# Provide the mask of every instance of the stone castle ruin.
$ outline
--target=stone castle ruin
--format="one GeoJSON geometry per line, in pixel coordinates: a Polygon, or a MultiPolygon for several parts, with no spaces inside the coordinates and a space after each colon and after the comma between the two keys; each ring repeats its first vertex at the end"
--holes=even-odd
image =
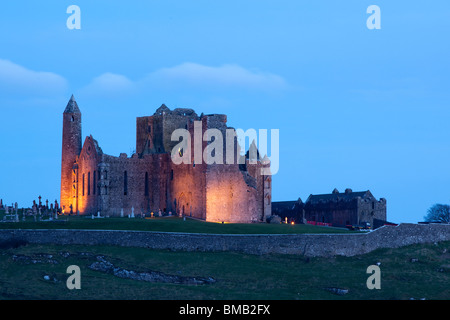
{"type": "MultiPolygon", "coordinates": [[[[213,222],[247,223],[264,221],[271,216],[271,198],[272,176],[261,174],[261,168],[270,168],[270,163],[264,159],[251,159],[252,151],[241,157],[237,142],[233,151],[234,162],[221,164],[204,161],[196,164],[193,153],[190,163],[175,164],[172,160],[171,153],[179,142],[170,139],[175,129],[185,129],[194,135],[194,123],[201,123],[202,133],[211,128],[219,130],[226,138],[227,124],[227,116],[222,114],[198,115],[191,109],[178,108],[171,110],[163,104],[152,116],[138,117],[136,121],[136,152],[130,157],[123,153],[118,157],[104,154],[98,143],[90,134],[82,143],[82,115],[76,101],[72,95],[63,114],[63,123],[60,206],[64,214],[96,215],[100,212],[101,216],[148,215],[152,212],[157,213],[192,217],[213,222]]],[[[202,151],[212,141],[202,141],[202,151]]],[[[227,152],[224,146],[223,155],[227,152]]]]}

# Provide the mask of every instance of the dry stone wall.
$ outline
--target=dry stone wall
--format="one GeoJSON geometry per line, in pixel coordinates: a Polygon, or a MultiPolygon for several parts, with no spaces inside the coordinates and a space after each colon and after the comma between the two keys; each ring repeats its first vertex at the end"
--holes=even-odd
{"type": "Polygon", "coordinates": [[[351,234],[306,234],[274,235],[230,235],[174,233],[135,231],[87,230],[11,230],[0,230],[0,242],[15,239],[37,244],[50,244],[69,245],[73,244],[86,245],[107,245],[131,247],[142,247],[152,249],[162,249],[178,251],[201,251],[205,252],[224,251],[232,251],[253,254],[292,254],[313,257],[325,257],[338,255],[351,256],[367,253],[379,248],[395,248],[412,244],[450,241],[450,225],[431,224],[427,225],[409,224],[401,224],[397,226],[385,226],[369,233],[351,234]]]}

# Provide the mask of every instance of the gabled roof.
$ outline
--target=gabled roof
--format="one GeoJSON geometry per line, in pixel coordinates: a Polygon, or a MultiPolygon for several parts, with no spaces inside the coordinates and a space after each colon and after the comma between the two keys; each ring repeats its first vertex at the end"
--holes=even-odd
{"type": "Polygon", "coordinates": [[[343,200],[344,201],[350,201],[355,199],[359,197],[363,199],[370,198],[374,198],[370,191],[353,192],[351,189],[347,189],[345,193],[339,193],[336,188],[331,194],[325,194],[313,195],[311,194],[306,201],[306,203],[313,203],[326,202],[343,200]]]}
{"type": "Polygon", "coordinates": [[[103,155],[103,152],[98,143],[91,135],[86,137],[83,145],[82,150],[80,153],[80,157],[82,155],[90,156],[99,157],[103,155]]]}
{"type": "Polygon", "coordinates": [[[170,113],[172,111],[164,104],[163,104],[155,111],[154,115],[161,115],[166,113],[170,113]]]}
{"type": "Polygon", "coordinates": [[[68,103],[64,112],[65,113],[77,113],[81,114],[80,110],[79,109],[76,101],[75,100],[74,96],[72,95],[68,103]]]}
{"type": "Polygon", "coordinates": [[[253,140],[250,146],[248,151],[246,152],[245,157],[247,159],[255,161],[256,160],[260,161],[260,154],[258,148],[257,148],[255,140],[253,140]]]}

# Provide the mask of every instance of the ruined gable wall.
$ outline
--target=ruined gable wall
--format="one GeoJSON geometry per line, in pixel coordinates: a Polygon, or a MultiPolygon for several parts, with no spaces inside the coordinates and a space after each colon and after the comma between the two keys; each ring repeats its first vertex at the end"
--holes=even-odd
{"type": "Polygon", "coordinates": [[[93,138],[91,136],[86,138],[82,150],[78,159],[78,177],[77,200],[77,208],[73,208],[74,214],[78,210],[80,214],[84,215],[89,214],[96,214],[98,206],[98,190],[97,186],[98,180],[98,170],[99,156],[97,153],[93,138]]]}

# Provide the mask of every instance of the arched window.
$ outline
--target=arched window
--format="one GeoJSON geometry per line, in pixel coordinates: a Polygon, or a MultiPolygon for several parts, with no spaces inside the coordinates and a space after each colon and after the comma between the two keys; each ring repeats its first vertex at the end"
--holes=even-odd
{"type": "Polygon", "coordinates": [[[96,172],[94,169],[93,178],[93,193],[95,196],[96,192],[96,175],[97,177],[96,172]]]}
{"type": "Polygon", "coordinates": [[[124,174],[124,195],[127,195],[128,191],[128,182],[127,171],[125,171],[124,174]]]}
{"type": "Polygon", "coordinates": [[[88,184],[87,182],[88,188],[88,193],[87,193],[89,197],[90,193],[90,172],[88,172],[88,181],[87,179],[88,184]]]}
{"type": "Polygon", "coordinates": [[[86,195],[85,194],[85,175],[83,172],[82,177],[82,196],[86,195]]]}
{"type": "Polygon", "coordinates": [[[149,189],[148,176],[148,172],[146,172],[145,175],[145,196],[149,196],[149,189]]]}

